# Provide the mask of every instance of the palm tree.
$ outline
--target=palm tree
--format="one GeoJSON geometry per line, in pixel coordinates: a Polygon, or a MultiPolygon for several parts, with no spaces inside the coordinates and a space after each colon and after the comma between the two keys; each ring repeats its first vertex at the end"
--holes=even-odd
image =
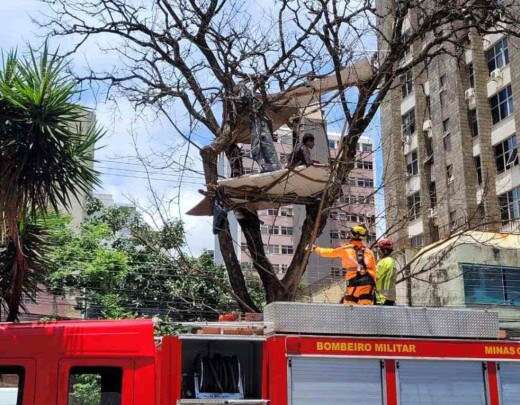
{"type": "Polygon", "coordinates": [[[14,321],[18,319],[26,285],[31,285],[30,276],[38,266],[33,258],[35,252],[28,249],[37,249],[34,243],[26,244],[26,240],[34,240],[28,233],[33,229],[30,225],[37,216],[45,216],[50,209],[69,208],[73,199],[84,193],[88,193],[98,181],[98,174],[93,167],[93,150],[102,133],[96,126],[85,124],[88,111],[74,101],[78,95],[74,81],[65,73],[66,63],[55,54],[50,54],[46,46],[39,58],[32,49],[28,58],[21,58],[14,52],[7,55],[0,71],[0,225],[0,242],[4,247],[4,252],[12,252],[0,268],[5,271],[0,278],[8,281],[2,296],[2,306],[7,307],[8,312],[7,321],[14,321]]]}

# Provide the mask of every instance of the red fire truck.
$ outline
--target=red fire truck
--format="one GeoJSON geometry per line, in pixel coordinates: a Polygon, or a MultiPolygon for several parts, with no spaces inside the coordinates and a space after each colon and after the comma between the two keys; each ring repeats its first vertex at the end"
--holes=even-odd
{"type": "Polygon", "coordinates": [[[149,320],[109,321],[70,321],[43,323],[0,324],[0,405],[162,405],[182,404],[361,405],[520,405],[520,342],[498,338],[498,319],[494,313],[483,311],[460,311],[393,308],[354,308],[291,304],[266,311],[267,320],[262,323],[191,324],[199,332],[154,338],[154,324],[149,320]],[[379,327],[387,332],[373,334],[379,327]],[[400,332],[403,336],[388,336],[400,332]]]}

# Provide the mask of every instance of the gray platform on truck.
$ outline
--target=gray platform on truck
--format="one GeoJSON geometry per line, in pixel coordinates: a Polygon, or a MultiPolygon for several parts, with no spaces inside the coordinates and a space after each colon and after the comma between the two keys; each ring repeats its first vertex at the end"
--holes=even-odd
{"type": "Polygon", "coordinates": [[[499,320],[497,312],[486,310],[431,308],[413,307],[355,306],[278,302],[267,305],[264,311],[264,320],[272,333],[286,333],[324,335],[390,336],[415,337],[497,339],[499,332],[499,320]]]}

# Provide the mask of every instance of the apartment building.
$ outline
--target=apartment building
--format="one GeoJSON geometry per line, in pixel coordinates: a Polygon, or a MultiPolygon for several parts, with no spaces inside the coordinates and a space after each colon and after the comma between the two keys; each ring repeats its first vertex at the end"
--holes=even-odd
{"type": "MultiPolygon", "coordinates": [[[[519,229],[520,211],[520,169],[517,148],[516,123],[520,121],[520,40],[497,34],[482,36],[470,33],[466,41],[466,52],[459,58],[446,55],[436,57],[424,70],[420,67],[412,68],[402,75],[383,103],[381,111],[386,213],[387,228],[400,248],[418,248],[447,237],[455,231],[465,228],[478,228],[482,230],[511,232],[519,229]]],[[[411,31],[418,17],[415,12],[411,12],[403,29],[403,36],[411,31]]],[[[414,54],[422,50],[422,43],[414,43],[402,62],[405,67],[414,54]]],[[[383,30],[391,29],[391,17],[387,17],[383,23],[383,30]]],[[[393,1],[381,0],[388,8],[393,1]]]]}
{"type": "MultiPolygon", "coordinates": [[[[330,211],[328,224],[317,242],[321,246],[336,247],[345,242],[350,228],[355,224],[363,223],[373,230],[375,209],[374,202],[374,165],[372,141],[367,137],[362,137],[359,144],[359,157],[344,189],[343,195],[334,209],[330,211]]],[[[304,207],[290,205],[258,211],[259,217],[262,222],[261,228],[265,249],[279,277],[283,276],[291,262],[295,247],[300,237],[301,228],[304,218],[304,207]]],[[[341,268],[340,261],[324,259],[312,254],[304,280],[306,284],[328,283],[332,280],[337,280],[341,268]]],[[[324,132],[314,131],[316,138],[316,145],[313,151],[313,159],[322,163],[327,163],[335,157],[339,146],[340,134],[330,132],[325,136],[324,132]]],[[[244,269],[252,269],[252,261],[248,253],[246,241],[233,215],[229,215],[230,228],[235,242],[237,256],[244,269]]],[[[288,155],[292,152],[292,131],[287,127],[282,127],[275,135],[275,146],[282,164],[286,164],[288,155]]],[[[250,174],[259,173],[259,166],[247,156],[244,160],[245,173],[250,174]]],[[[224,263],[216,239],[215,244],[215,258],[217,263],[224,263]]],[[[223,158],[219,163],[220,172],[226,174],[229,170],[229,166],[223,158]]],[[[242,145],[246,156],[251,145],[242,145]]],[[[375,241],[375,229],[369,237],[375,241]]]]}

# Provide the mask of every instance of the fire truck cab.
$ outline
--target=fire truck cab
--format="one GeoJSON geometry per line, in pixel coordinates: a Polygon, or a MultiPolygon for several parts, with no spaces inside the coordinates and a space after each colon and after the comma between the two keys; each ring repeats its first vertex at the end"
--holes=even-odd
{"type": "Polygon", "coordinates": [[[0,325],[0,405],[133,405],[211,404],[332,405],[520,405],[520,341],[499,338],[498,315],[490,311],[409,308],[349,307],[329,305],[277,303],[267,306],[262,323],[237,323],[193,324],[194,333],[154,338],[153,322],[148,320],[122,321],[73,321],[0,325]]]}

